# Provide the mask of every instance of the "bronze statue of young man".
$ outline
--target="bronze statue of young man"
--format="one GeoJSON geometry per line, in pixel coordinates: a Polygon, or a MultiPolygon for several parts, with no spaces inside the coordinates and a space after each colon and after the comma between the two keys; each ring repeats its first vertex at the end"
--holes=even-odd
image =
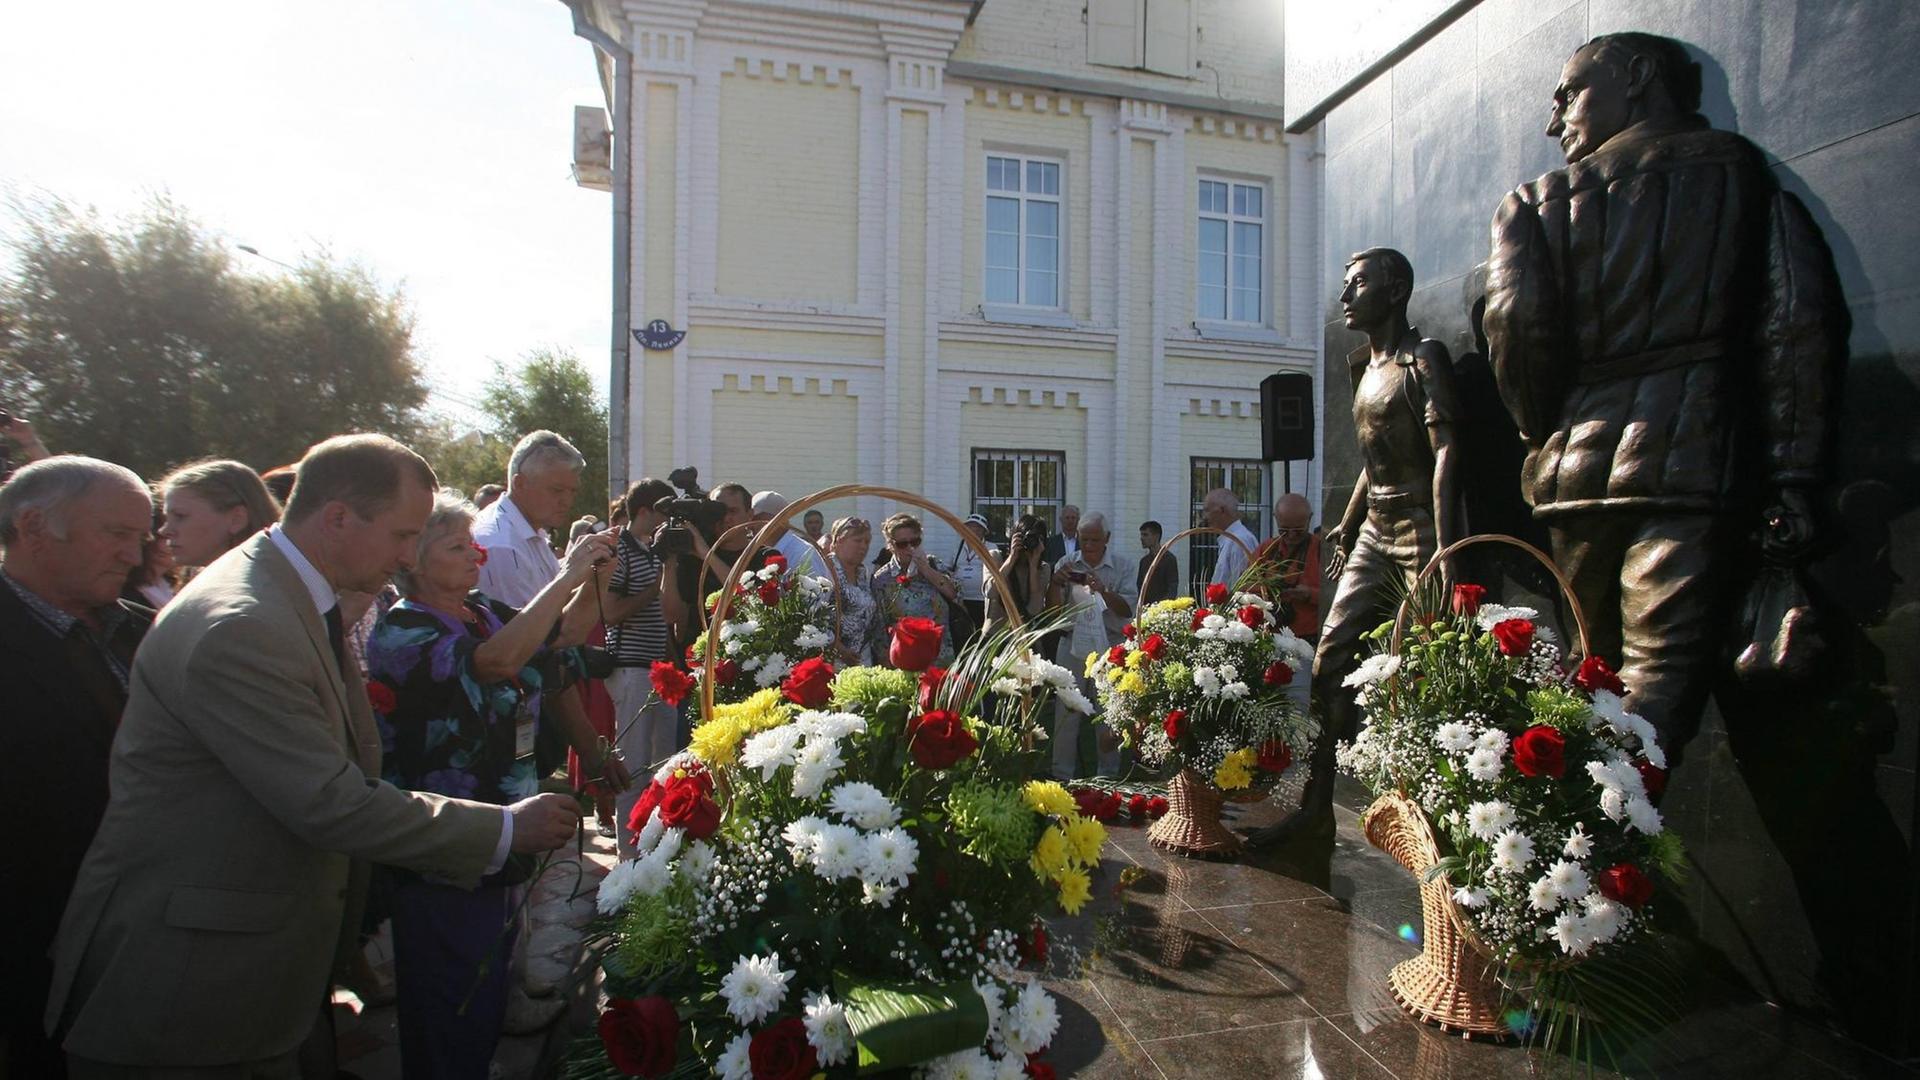
{"type": "Polygon", "coordinates": [[[1359,660],[1360,637],[1386,617],[1440,547],[1460,538],[1461,521],[1452,427],[1459,413],[1448,349],[1438,341],[1421,338],[1406,320],[1414,273],[1405,255],[1391,248],[1370,248],[1349,258],[1341,300],[1347,327],[1365,333],[1368,344],[1351,354],[1354,425],[1363,467],[1338,527],[1329,534],[1328,574],[1339,582],[1325,617],[1314,663],[1313,695],[1323,710],[1323,730],[1314,747],[1300,810],[1278,824],[1251,834],[1250,843],[1266,846],[1299,837],[1331,835],[1335,741],[1354,738],[1359,717],[1352,691],[1340,685],[1359,660]]]}
{"type": "Polygon", "coordinates": [[[1546,134],[1558,140],[1569,164],[1509,193],[1494,218],[1485,325],[1495,380],[1528,448],[1521,483],[1587,618],[1595,652],[1618,664],[1634,709],[1658,727],[1672,759],[1696,729],[1722,645],[1739,532],[1769,521],[1766,543],[1775,558],[1805,554],[1813,537],[1810,490],[1824,474],[1834,380],[1844,360],[1847,320],[1819,230],[1797,199],[1781,191],[1759,149],[1736,134],[1711,129],[1699,113],[1701,71],[1678,42],[1651,34],[1602,35],[1576,50],[1563,69],[1546,134]]]}

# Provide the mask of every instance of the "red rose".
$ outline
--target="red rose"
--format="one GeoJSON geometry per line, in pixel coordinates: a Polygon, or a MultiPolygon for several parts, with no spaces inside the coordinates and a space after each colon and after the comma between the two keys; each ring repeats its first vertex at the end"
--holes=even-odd
{"type": "Polygon", "coordinates": [[[631,1076],[660,1077],[672,1071],[677,1062],[680,1019],[673,1004],[664,997],[653,996],[637,1000],[613,998],[599,1018],[598,1032],[609,1060],[620,1073],[631,1076]]]}
{"type": "Polygon", "coordinates": [[[921,768],[934,771],[948,768],[973,753],[978,743],[958,714],[950,710],[936,710],[924,713],[914,722],[910,736],[910,750],[915,761],[921,768]]]}
{"type": "Polygon", "coordinates": [[[1619,863],[1600,873],[1596,886],[1602,894],[1637,910],[1651,898],[1654,888],[1652,881],[1638,867],[1628,863],[1619,863]]]}
{"type": "Polygon", "coordinates": [[[1264,685],[1277,687],[1290,685],[1293,680],[1295,674],[1291,666],[1283,661],[1274,661],[1266,669],[1263,675],[1264,685]]]}
{"type": "Polygon", "coordinates": [[[1148,813],[1151,819],[1157,819],[1163,816],[1168,812],[1169,806],[1167,799],[1161,796],[1154,796],[1149,801],[1148,813]]]}
{"type": "Polygon", "coordinates": [[[477,556],[476,565],[485,566],[488,560],[488,548],[477,543],[473,543],[473,547],[477,556]]]}
{"type": "Polygon", "coordinates": [[[1028,1058],[1025,1067],[1026,1076],[1031,1080],[1058,1080],[1054,1067],[1049,1063],[1038,1059],[1037,1054],[1028,1058]]]}
{"type": "Polygon", "coordinates": [[[918,704],[923,712],[933,710],[935,701],[943,686],[947,675],[947,670],[937,666],[930,666],[921,675],[919,683],[918,704]]]}
{"type": "Polygon", "coordinates": [[[1119,666],[1125,664],[1127,653],[1126,648],[1122,645],[1116,644],[1109,649],[1106,658],[1110,665],[1119,666]]]}
{"type": "Polygon", "coordinates": [[[1130,640],[1136,636],[1137,630],[1135,624],[1129,622],[1123,626],[1122,632],[1124,637],[1130,640]]]}
{"type": "Polygon", "coordinates": [[[1668,774],[1665,769],[1655,766],[1643,757],[1635,760],[1634,764],[1641,777],[1648,796],[1650,800],[1657,800],[1663,793],[1667,785],[1668,774]]]}
{"type": "Polygon", "coordinates": [[[1044,965],[1047,959],[1049,943],[1047,932],[1043,924],[1035,923],[1029,936],[1018,940],[1016,945],[1023,963],[1037,966],[1044,965]]]}
{"type": "Polygon", "coordinates": [[[830,697],[830,685],[835,676],[835,669],[822,658],[812,657],[801,661],[793,667],[781,682],[782,696],[805,709],[819,709],[827,703],[830,697]]]}
{"type": "Polygon", "coordinates": [[[1263,626],[1266,618],[1265,613],[1262,609],[1254,605],[1247,605],[1240,608],[1237,613],[1238,620],[1246,626],[1257,629],[1263,626]]]}
{"type": "Polygon", "coordinates": [[[394,691],[382,681],[376,680],[367,683],[366,690],[370,705],[374,711],[384,714],[389,714],[396,708],[397,700],[394,691]]]}
{"type": "Polygon", "coordinates": [[[1169,711],[1163,722],[1163,728],[1170,742],[1179,740],[1186,731],[1186,711],[1178,709],[1169,711]]]}
{"type": "Polygon", "coordinates": [[[666,788],[659,781],[652,781],[641,793],[630,812],[627,827],[630,841],[639,835],[664,797],[666,788]]]}
{"type": "Polygon", "coordinates": [[[758,587],[757,594],[760,600],[768,606],[776,606],[780,603],[781,589],[777,579],[764,582],[758,587]]]}
{"type": "Polygon", "coordinates": [[[1140,643],[1140,651],[1146,654],[1151,660],[1158,661],[1162,659],[1166,648],[1166,641],[1162,635],[1156,633],[1150,635],[1140,643]]]}
{"type": "Polygon", "coordinates": [[[1514,741],[1513,752],[1515,766],[1522,774],[1530,777],[1547,776],[1557,779],[1564,777],[1566,768],[1565,757],[1565,739],[1560,732],[1550,726],[1536,725],[1529,728],[1514,741]]]}
{"type": "Polygon", "coordinates": [[[694,679],[667,661],[654,661],[651,666],[651,684],[654,691],[665,703],[677,707],[683,702],[694,687],[694,679]]]}
{"type": "Polygon", "coordinates": [[[721,816],[721,809],[709,794],[710,779],[703,784],[699,780],[688,778],[669,785],[660,804],[661,822],[668,827],[684,828],[692,839],[704,839],[716,832],[721,816]]]}
{"type": "Polygon", "coordinates": [[[1473,584],[1458,584],[1452,588],[1452,607],[1454,614],[1462,616],[1471,616],[1477,613],[1486,595],[1486,588],[1473,584]]]}
{"type": "Polygon", "coordinates": [[[1626,690],[1623,682],[1600,656],[1587,656],[1581,663],[1574,677],[1574,683],[1590,693],[1605,689],[1617,695],[1624,695],[1626,690]]]}
{"type": "Polygon", "coordinates": [[[1524,656],[1529,650],[1535,634],[1535,625],[1528,619],[1509,619],[1495,624],[1492,628],[1492,632],[1498,642],[1501,653],[1510,656],[1524,656]]]}
{"type": "Polygon", "coordinates": [[[1219,605],[1228,599],[1230,592],[1229,588],[1223,584],[1215,583],[1208,586],[1205,594],[1207,605],[1212,606],[1219,605]]]}
{"type": "Polygon", "coordinates": [[[923,671],[932,664],[939,654],[944,628],[932,620],[922,617],[908,616],[900,619],[891,626],[890,665],[897,669],[916,672],[923,671]]]}
{"type": "Polygon", "coordinates": [[[753,1080],[805,1080],[818,1070],[816,1051],[808,1041],[804,1022],[799,1017],[787,1017],[767,1027],[752,1037],[748,1051],[753,1080]]]}
{"type": "Polygon", "coordinates": [[[1200,607],[1196,607],[1192,614],[1190,625],[1190,629],[1195,630],[1199,630],[1210,613],[1207,609],[1200,607]]]}
{"type": "Polygon", "coordinates": [[[1136,824],[1145,820],[1148,810],[1149,798],[1143,794],[1136,793],[1127,797],[1127,811],[1130,817],[1136,824]]]}
{"type": "Polygon", "coordinates": [[[1257,767],[1263,771],[1277,774],[1282,773],[1292,764],[1291,749],[1281,740],[1275,739],[1264,743],[1258,748],[1257,767]]]}
{"type": "Polygon", "coordinates": [[[722,658],[717,660],[712,668],[713,676],[717,685],[730,685],[738,678],[739,672],[738,664],[734,660],[722,658]]]}

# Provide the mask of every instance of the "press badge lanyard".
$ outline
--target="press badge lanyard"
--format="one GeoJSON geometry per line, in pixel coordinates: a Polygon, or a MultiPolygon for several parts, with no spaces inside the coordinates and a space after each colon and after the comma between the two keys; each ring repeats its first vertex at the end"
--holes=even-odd
{"type": "MultiPolygon", "coordinates": [[[[531,758],[535,753],[537,711],[532,705],[532,699],[523,680],[517,674],[509,679],[518,692],[514,721],[515,729],[514,757],[516,761],[531,758]]],[[[473,634],[483,642],[490,637],[490,632],[483,618],[478,618],[467,624],[473,634]]]]}

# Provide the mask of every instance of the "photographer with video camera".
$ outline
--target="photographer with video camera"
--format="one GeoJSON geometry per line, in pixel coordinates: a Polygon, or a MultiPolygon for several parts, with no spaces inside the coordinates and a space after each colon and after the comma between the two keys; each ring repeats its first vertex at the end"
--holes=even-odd
{"type": "MultiPolygon", "coordinates": [[[[750,493],[740,483],[719,484],[709,495],[699,487],[697,469],[687,465],[669,473],[668,480],[681,494],[656,500],[653,506],[662,522],[655,530],[650,549],[663,561],[663,598],[671,640],[671,659],[681,660],[686,645],[698,635],[697,606],[703,603],[705,595],[718,589],[753,537],[750,528],[735,528],[751,521],[750,493]],[[726,548],[712,547],[724,537],[726,548]]],[[[757,550],[747,568],[758,569],[772,549],[757,550]]]]}
{"type": "MultiPolygon", "coordinates": [[[[664,587],[666,562],[655,549],[654,539],[668,519],[656,506],[674,501],[675,491],[669,483],[650,477],[636,482],[621,502],[626,524],[617,533],[615,564],[600,600],[608,628],[608,649],[617,667],[605,682],[614,702],[615,738],[622,757],[641,772],[649,772],[674,751],[679,718],[677,709],[661,700],[652,691],[650,673],[653,662],[676,659],[669,631],[669,617],[677,604],[669,605],[664,587]]],[[[641,791],[637,786],[616,797],[614,819],[623,857],[631,853],[628,816],[641,791]]]]}

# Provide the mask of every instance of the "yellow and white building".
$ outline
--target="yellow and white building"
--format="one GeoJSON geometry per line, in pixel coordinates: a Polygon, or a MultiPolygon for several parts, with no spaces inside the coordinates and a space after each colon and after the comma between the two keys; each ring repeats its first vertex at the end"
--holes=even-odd
{"type": "MultiPolygon", "coordinates": [[[[1125,553],[1141,520],[1159,519],[1171,533],[1191,522],[1204,489],[1229,476],[1249,496],[1263,536],[1272,495],[1285,483],[1319,505],[1317,467],[1295,466],[1286,480],[1260,462],[1259,381],[1277,369],[1318,370],[1314,285],[1321,263],[1315,137],[1283,133],[1280,0],[570,0],[578,32],[595,43],[611,110],[612,167],[579,175],[616,191],[616,349],[613,374],[614,483],[691,462],[707,484],[729,479],[794,495],[849,480],[914,489],[959,512],[1054,514],[1063,503],[1108,513],[1125,553]],[[630,331],[659,319],[686,336],[670,349],[647,349],[630,331]]],[[[932,526],[931,550],[946,555],[952,534],[932,526]]],[[[875,517],[886,506],[826,507],[875,517]]]]}

